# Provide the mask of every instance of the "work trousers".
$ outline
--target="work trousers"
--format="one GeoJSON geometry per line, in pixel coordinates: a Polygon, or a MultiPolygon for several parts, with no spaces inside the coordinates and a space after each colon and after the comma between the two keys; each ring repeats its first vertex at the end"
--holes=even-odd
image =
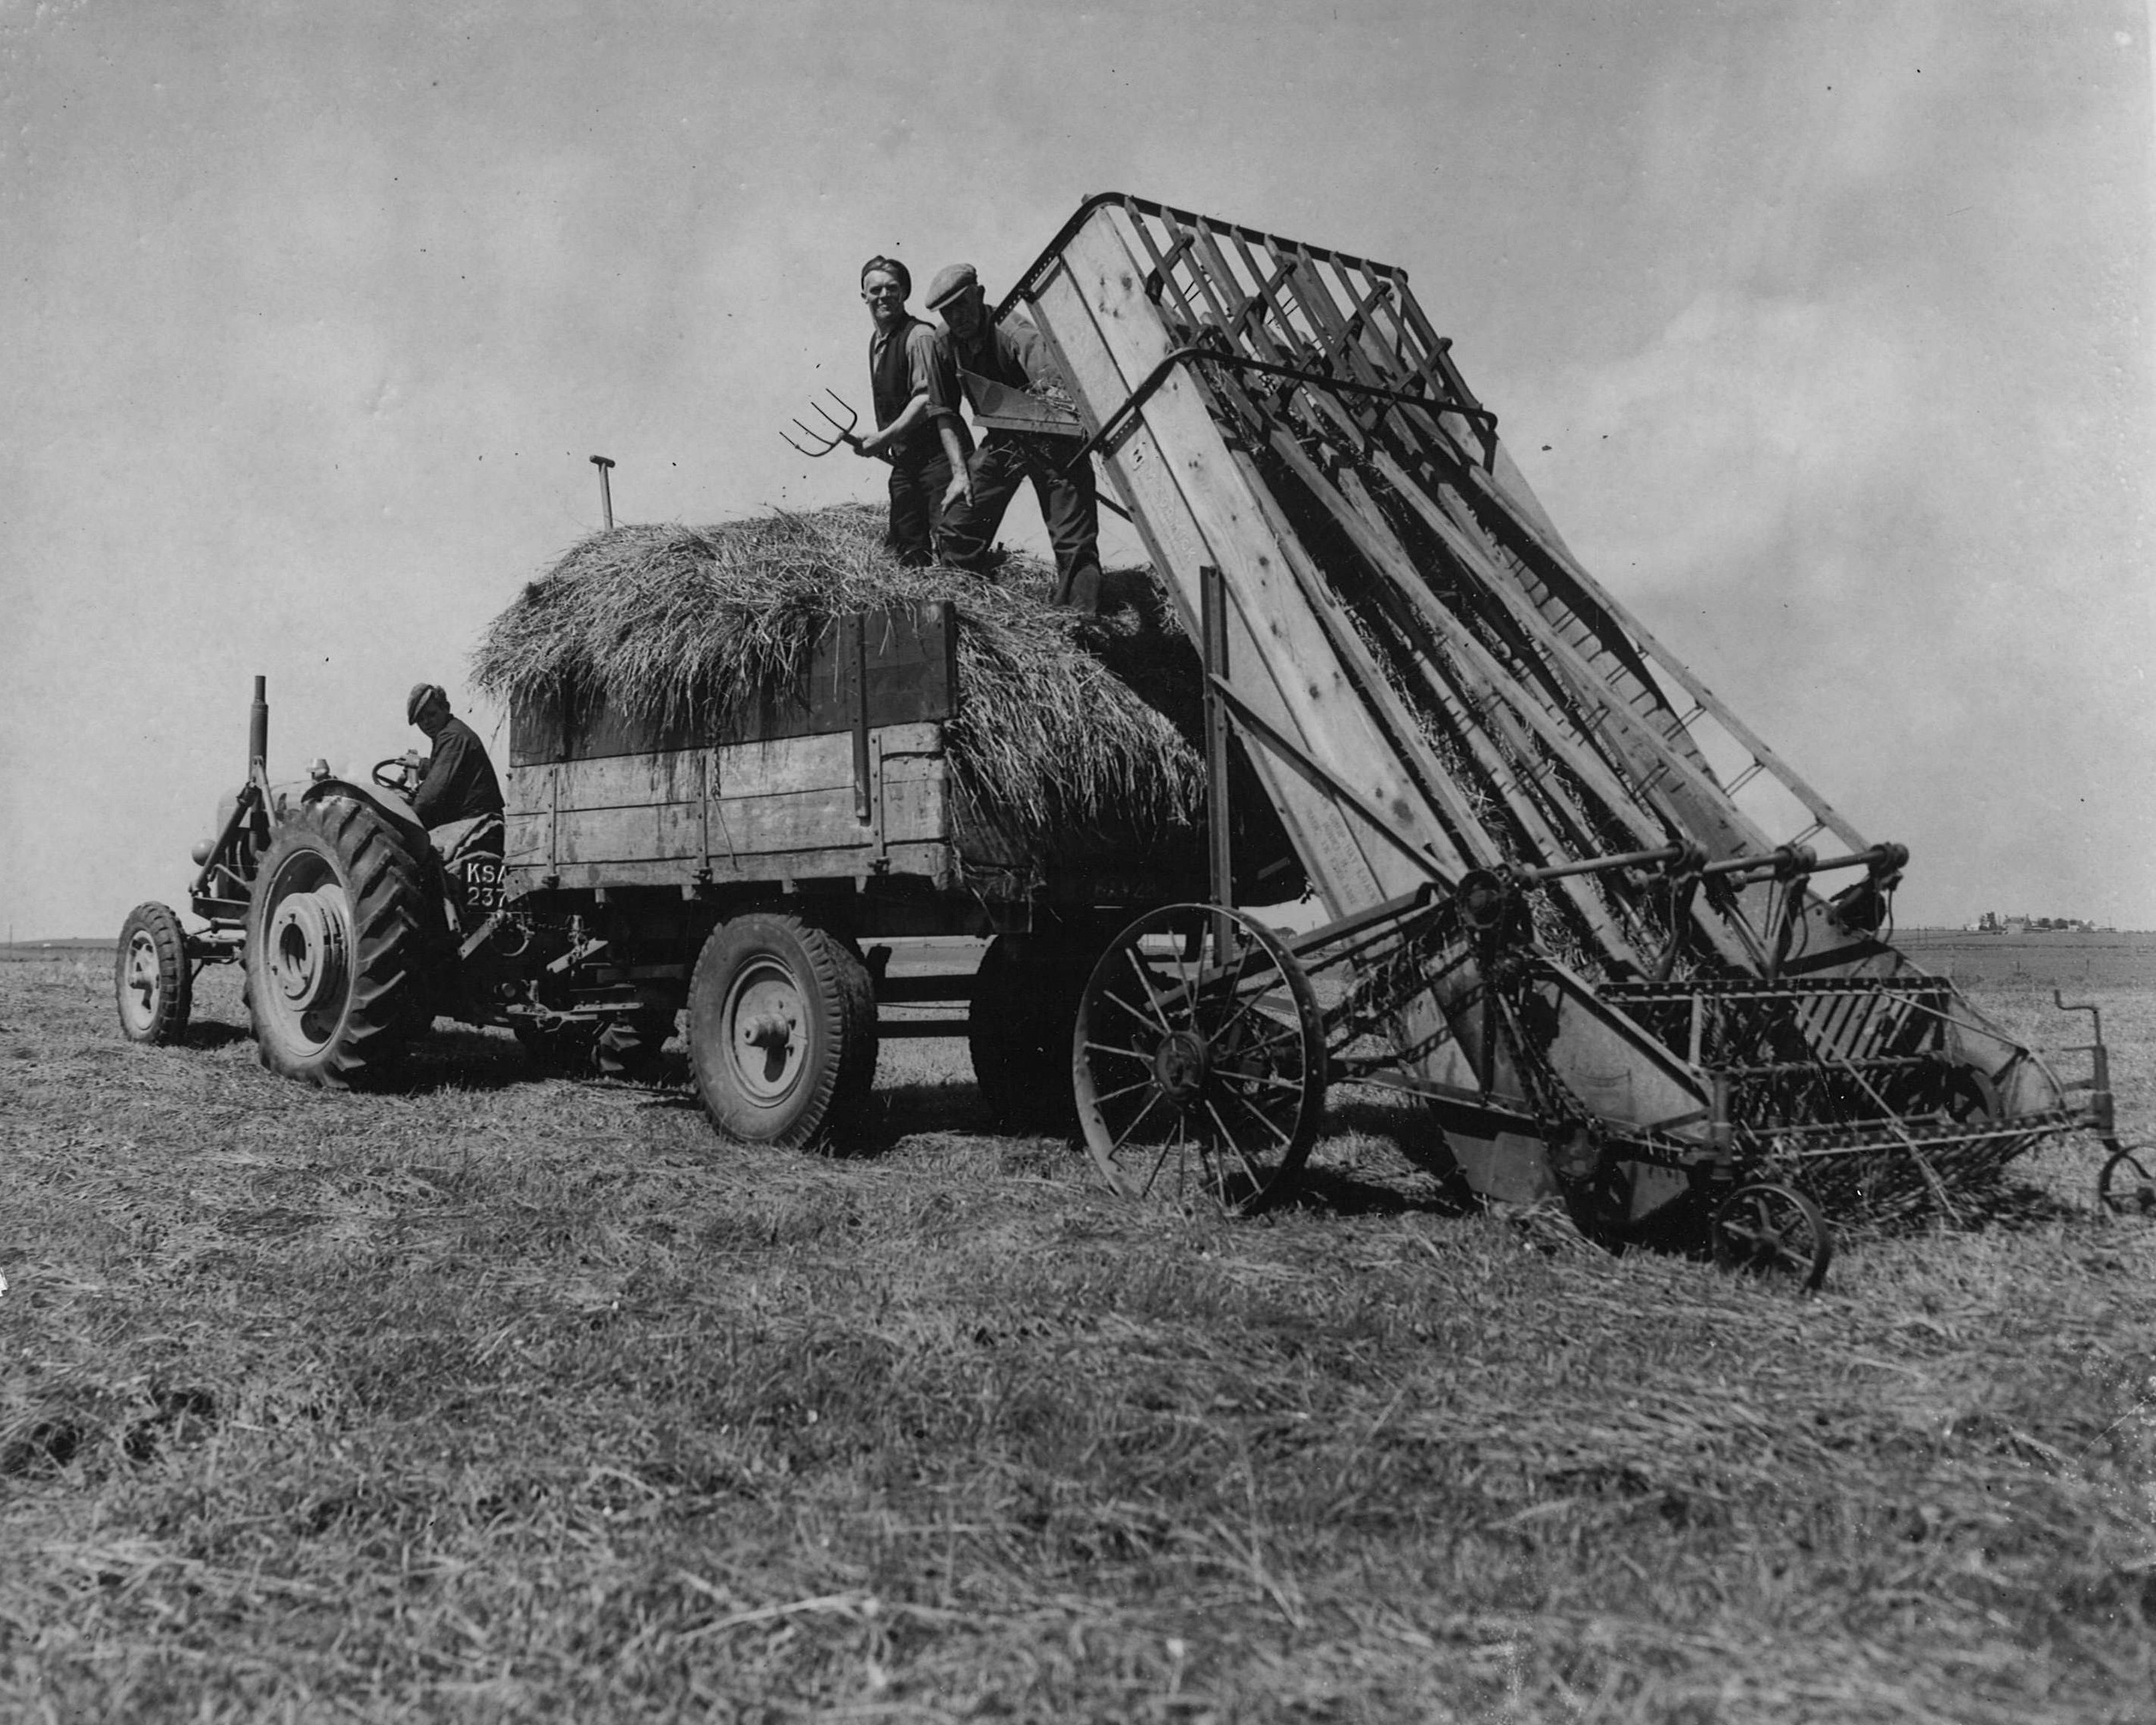
{"type": "Polygon", "coordinates": [[[954,502],[944,520],[941,552],[944,561],[963,567],[983,566],[1008,507],[1022,482],[1031,481],[1054,552],[1059,577],[1054,601],[1091,614],[1097,613],[1101,572],[1098,552],[1098,501],[1090,454],[1073,468],[1065,466],[1081,447],[1076,439],[995,433],[984,440],[968,464],[974,495],[969,506],[963,497],[954,502]]]}
{"type": "Polygon", "coordinates": [[[890,516],[885,544],[902,565],[921,567],[933,562],[947,531],[942,499],[952,478],[949,458],[940,451],[920,463],[894,463],[889,480],[890,516]]]}

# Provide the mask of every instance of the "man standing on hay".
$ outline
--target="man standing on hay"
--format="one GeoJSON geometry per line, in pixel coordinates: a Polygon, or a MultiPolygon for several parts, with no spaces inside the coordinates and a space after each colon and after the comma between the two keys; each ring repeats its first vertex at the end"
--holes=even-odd
{"type": "Polygon", "coordinates": [[[966,567],[985,567],[1004,514],[1022,481],[1030,480],[1055,554],[1059,579],[1053,602],[1094,616],[1099,608],[1098,499],[1090,454],[1075,462],[1086,434],[1069,406],[1070,389],[1038,329],[1023,316],[992,321],[974,265],[960,263],[942,270],[931,285],[927,303],[945,321],[968,399],[986,434],[970,462],[971,495],[947,515],[941,550],[945,561],[966,567]]]}
{"type": "Polygon", "coordinates": [[[957,372],[944,332],[906,312],[905,301],[911,290],[910,272],[897,260],[878,255],[862,266],[861,292],[875,324],[869,352],[873,404],[878,430],[853,443],[857,454],[890,461],[888,547],[902,564],[915,567],[932,562],[943,535],[945,511],[955,498],[973,499],[969,472],[970,439],[959,416],[957,372]]]}

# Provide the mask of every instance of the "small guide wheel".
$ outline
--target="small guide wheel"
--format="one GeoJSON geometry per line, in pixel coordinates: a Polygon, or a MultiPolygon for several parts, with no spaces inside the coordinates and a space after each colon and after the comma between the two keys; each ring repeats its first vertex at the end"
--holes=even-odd
{"type": "Polygon", "coordinates": [[[2148,1146],[2117,1148],[2106,1160],[2097,1177],[2099,1207],[2108,1214],[2130,1216],[2156,1216],[2156,1157],[2148,1146]]]}
{"type": "Polygon", "coordinates": [[[1794,1187],[1762,1180],[1742,1184],[1718,1206],[1712,1224],[1713,1254],[1717,1264],[1754,1274],[1785,1273],[1800,1276],[1805,1291],[1816,1291],[1823,1283],[1833,1250],[1828,1226],[1814,1201],[1794,1187]]]}
{"type": "Polygon", "coordinates": [[[1326,1081],[1325,1024],[1307,978],[1296,958],[1272,932],[1239,911],[1202,905],[1179,905],[1150,911],[1123,930],[1095,965],[1081,999],[1074,1040],[1073,1073],[1081,1127],[1095,1163],[1114,1189],[1128,1197],[1207,1195],[1232,1214],[1252,1214],[1290,1190],[1319,1130],[1326,1081]]]}
{"type": "Polygon", "coordinates": [[[123,1034],[131,1041],[159,1046],[177,1042],[185,1034],[191,1009],[192,970],[186,949],[186,936],[177,916],[162,903],[149,902],[136,906],[123,925],[116,959],[115,993],[123,1034]]]}

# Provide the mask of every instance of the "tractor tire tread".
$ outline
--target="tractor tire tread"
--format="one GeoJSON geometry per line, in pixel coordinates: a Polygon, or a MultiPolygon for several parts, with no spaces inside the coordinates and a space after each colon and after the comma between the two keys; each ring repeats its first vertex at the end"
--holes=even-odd
{"type": "MultiPolygon", "coordinates": [[[[424,1001],[428,940],[423,919],[429,897],[425,873],[418,860],[373,809],[348,797],[332,797],[301,807],[274,836],[256,878],[269,882],[294,838],[304,836],[332,855],[344,877],[351,915],[352,979],[338,1034],[315,1055],[290,1056],[263,1032],[259,1009],[253,1006],[259,1058],[265,1069],[327,1089],[346,1089],[382,1071],[430,1018],[424,1001]]],[[[259,901],[250,906],[248,947],[251,956],[262,943],[269,907],[259,901]]],[[[265,990],[253,975],[250,957],[250,999],[265,990]]]]}
{"type": "Polygon", "coordinates": [[[185,932],[177,914],[161,901],[146,901],[131,911],[121,930],[115,971],[116,995],[122,989],[133,937],[139,932],[149,934],[157,958],[159,989],[157,1009],[139,1036],[122,1014],[122,1029],[128,1040],[154,1046],[169,1045],[184,1036],[192,1011],[192,968],[187,955],[185,932]]]}

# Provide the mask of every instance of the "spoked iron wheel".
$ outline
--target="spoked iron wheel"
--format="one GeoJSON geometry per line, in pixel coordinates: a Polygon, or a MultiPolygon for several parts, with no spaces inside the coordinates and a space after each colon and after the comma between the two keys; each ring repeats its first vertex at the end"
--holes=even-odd
{"type": "Polygon", "coordinates": [[[1094,1161],[1113,1188],[1128,1197],[1207,1195],[1232,1214],[1252,1214],[1290,1189],[1316,1137],[1323,1106],[1327,1067],[1323,1022],[1306,976],[1282,942],[1241,912],[1187,904],[1152,911],[1124,929],[1095,965],[1081,999],[1074,1044],[1074,1079],[1081,1126],[1094,1161]]]}
{"type": "Polygon", "coordinates": [[[2118,1148],[2107,1158],[2099,1173],[2097,1185],[2100,1208],[2107,1214],[2127,1216],[2156,1216],[2156,1153],[2145,1146],[2118,1148]]]}
{"type": "Polygon", "coordinates": [[[1719,1265],[1757,1275],[1786,1274],[1799,1276],[1806,1291],[1815,1291],[1823,1284],[1832,1252],[1828,1226],[1814,1201],[1796,1189],[1774,1182],[1755,1182],[1739,1186],[1717,1209],[1712,1223],[1714,1257],[1719,1265]]]}

